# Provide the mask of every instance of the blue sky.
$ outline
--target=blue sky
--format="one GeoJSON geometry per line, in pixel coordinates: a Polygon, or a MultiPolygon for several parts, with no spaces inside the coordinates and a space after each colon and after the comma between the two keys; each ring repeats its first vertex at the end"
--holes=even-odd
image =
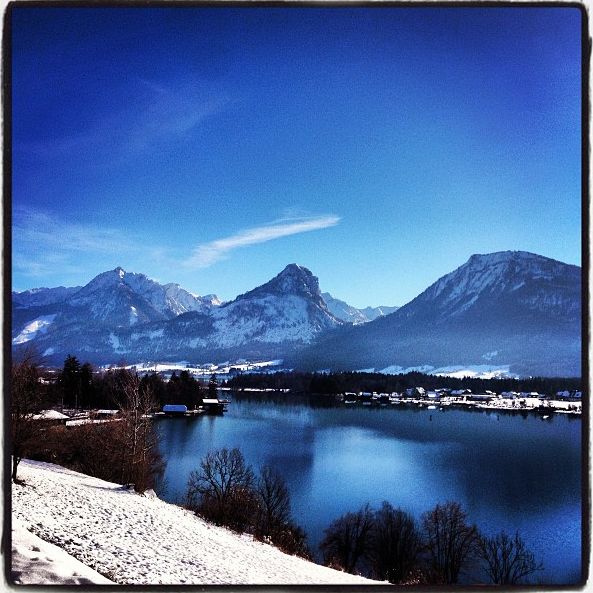
{"type": "Polygon", "coordinates": [[[84,284],[98,273],[119,266],[167,282],[176,282],[198,294],[216,293],[227,300],[270,279],[292,261],[307,266],[320,278],[321,289],[356,306],[404,304],[441,276],[461,265],[473,254],[520,248],[580,266],[581,234],[580,12],[574,8],[82,8],[18,8],[12,11],[13,185],[13,289],[84,284]]]}

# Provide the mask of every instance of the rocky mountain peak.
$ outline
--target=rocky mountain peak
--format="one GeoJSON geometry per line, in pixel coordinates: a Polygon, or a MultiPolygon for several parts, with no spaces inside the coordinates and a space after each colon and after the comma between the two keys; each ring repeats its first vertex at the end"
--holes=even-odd
{"type": "Polygon", "coordinates": [[[293,263],[286,266],[278,275],[268,282],[238,297],[238,299],[252,298],[256,296],[275,295],[273,296],[293,295],[315,300],[324,304],[320,293],[318,278],[312,274],[310,270],[297,264],[293,263]]]}

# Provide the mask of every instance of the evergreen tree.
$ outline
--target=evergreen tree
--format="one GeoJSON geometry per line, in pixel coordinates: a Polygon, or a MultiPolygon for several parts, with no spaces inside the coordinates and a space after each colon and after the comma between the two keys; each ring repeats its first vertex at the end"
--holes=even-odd
{"type": "Polygon", "coordinates": [[[76,357],[72,355],[68,355],[64,362],[64,366],[59,379],[62,392],[62,406],[78,408],[79,399],[81,388],[81,367],[80,363],[76,357]]]}

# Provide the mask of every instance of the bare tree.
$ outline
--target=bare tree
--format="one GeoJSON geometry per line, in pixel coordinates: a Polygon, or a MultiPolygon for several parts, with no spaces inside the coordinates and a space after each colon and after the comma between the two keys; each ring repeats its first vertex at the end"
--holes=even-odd
{"type": "Polygon", "coordinates": [[[38,379],[38,364],[36,354],[28,352],[23,355],[21,360],[12,364],[10,393],[11,409],[12,464],[12,482],[18,482],[17,476],[18,466],[21,460],[35,443],[42,429],[40,423],[34,419],[35,414],[41,411],[42,403],[42,394],[38,379]]]}
{"type": "Polygon", "coordinates": [[[239,449],[235,448],[231,449],[224,448],[219,450],[209,452],[200,462],[200,469],[191,472],[188,481],[186,500],[189,508],[220,525],[225,525],[242,532],[248,526],[254,515],[257,502],[253,488],[254,482],[254,475],[251,467],[246,464],[244,458],[239,449]]]}
{"type": "Polygon", "coordinates": [[[412,571],[416,568],[421,547],[421,535],[412,516],[401,509],[396,509],[387,502],[383,502],[382,507],[375,513],[368,554],[375,577],[381,580],[387,580],[393,584],[404,583],[410,576],[412,571]]]}
{"type": "Polygon", "coordinates": [[[434,509],[423,514],[422,523],[429,564],[429,580],[436,584],[452,584],[457,583],[461,571],[468,563],[475,549],[477,537],[477,527],[468,524],[466,514],[457,502],[448,502],[442,505],[437,504],[434,509]]]}
{"type": "Polygon", "coordinates": [[[306,542],[306,535],[303,529],[294,523],[291,515],[289,491],[283,476],[270,466],[266,465],[261,468],[255,489],[257,497],[257,504],[254,528],[254,535],[260,539],[268,538],[275,545],[287,553],[311,559],[311,554],[306,542]]]}
{"type": "Polygon", "coordinates": [[[483,560],[485,569],[493,584],[512,585],[519,583],[534,572],[543,570],[543,564],[536,562],[534,555],[526,546],[518,531],[513,537],[503,531],[492,537],[481,536],[478,540],[479,557],[483,560]]]}
{"type": "MultiPolygon", "coordinates": [[[[143,492],[152,486],[155,477],[162,469],[162,461],[158,452],[158,435],[153,428],[151,414],[157,406],[156,401],[148,384],[142,383],[137,375],[130,373],[123,383],[123,400],[120,406],[122,417],[119,436],[123,441],[121,468],[121,483],[132,482],[136,491],[143,492]]],[[[118,431],[114,426],[114,437],[118,431]]]]}
{"type": "Polygon", "coordinates": [[[259,478],[257,482],[256,490],[258,495],[258,514],[256,530],[257,537],[273,536],[273,533],[281,529],[291,521],[290,508],[290,499],[289,492],[283,477],[269,465],[264,465],[261,470],[259,478]]]}
{"type": "Polygon", "coordinates": [[[320,544],[324,557],[325,564],[349,573],[355,574],[360,561],[367,552],[370,531],[373,523],[373,514],[368,504],[355,513],[347,513],[336,520],[326,529],[324,538],[320,544]]]}

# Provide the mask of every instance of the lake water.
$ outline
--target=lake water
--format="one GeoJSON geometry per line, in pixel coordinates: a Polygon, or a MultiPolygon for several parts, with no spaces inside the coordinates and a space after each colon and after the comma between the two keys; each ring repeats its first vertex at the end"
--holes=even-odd
{"type": "Polygon", "coordinates": [[[517,529],[546,568],[535,576],[540,583],[573,583],[581,580],[581,419],[558,414],[545,419],[537,415],[510,414],[491,411],[442,410],[411,407],[370,408],[366,407],[324,407],[307,397],[233,394],[229,410],[224,416],[202,416],[196,419],[164,419],[156,423],[161,434],[161,451],[168,465],[157,492],[165,501],[181,502],[190,472],[199,467],[200,460],[210,449],[238,447],[256,471],[263,463],[273,465],[284,475],[290,490],[294,520],[306,530],[310,546],[316,551],[324,529],[336,518],[369,502],[375,509],[385,500],[412,513],[417,518],[440,502],[459,501],[470,518],[485,533],[492,534],[503,529],[513,534],[517,529]]]}

